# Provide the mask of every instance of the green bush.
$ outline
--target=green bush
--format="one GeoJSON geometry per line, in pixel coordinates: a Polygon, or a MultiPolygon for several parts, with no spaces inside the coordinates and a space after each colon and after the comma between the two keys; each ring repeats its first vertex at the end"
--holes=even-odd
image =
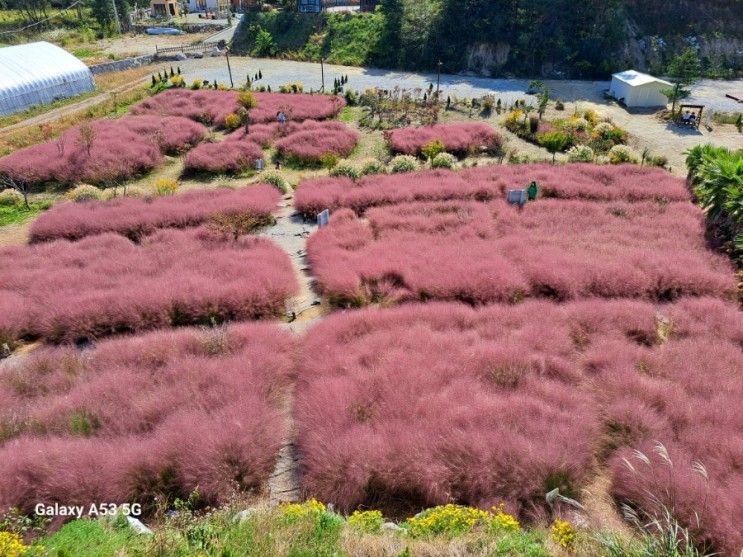
{"type": "Polygon", "coordinates": [[[291,188],[288,182],[284,179],[282,175],[276,172],[268,172],[261,176],[261,181],[265,183],[269,184],[277,188],[280,192],[285,193],[289,192],[291,188]]]}
{"type": "Polygon", "coordinates": [[[24,203],[24,198],[21,193],[14,189],[7,189],[0,191],[0,207],[21,207],[24,203]]]}
{"type": "Polygon", "coordinates": [[[98,201],[103,200],[103,191],[100,189],[94,186],[86,184],[82,184],[67,192],[67,197],[73,201],[77,202],[98,201]]]}
{"type": "Polygon", "coordinates": [[[610,149],[608,155],[610,164],[614,164],[631,163],[636,164],[638,161],[638,157],[634,151],[625,145],[616,145],[610,149]]]}
{"type": "Polygon", "coordinates": [[[398,155],[391,160],[390,165],[390,169],[392,173],[412,172],[418,170],[419,164],[415,157],[408,155],[398,155]]]}
{"type": "Polygon", "coordinates": [[[567,153],[568,159],[571,162],[592,162],[595,156],[594,152],[589,146],[585,145],[577,145],[570,149],[567,153]]]}
{"type": "Polygon", "coordinates": [[[368,159],[362,166],[360,171],[361,175],[378,174],[383,174],[386,170],[385,165],[376,159],[368,159]]]}
{"type": "Polygon", "coordinates": [[[421,150],[421,154],[425,157],[426,160],[431,160],[441,153],[445,151],[445,147],[443,143],[439,139],[435,139],[423,146],[421,150]]]}
{"type": "Polygon", "coordinates": [[[333,177],[345,176],[354,180],[358,179],[361,175],[360,170],[351,166],[347,164],[343,163],[337,165],[330,170],[329,175],[333,177]]]}
{"type": "Polygon", "coordinates": [[[556,153],[562,151],[568,145],[569,139],[564,133],[558,131],[541,134],[538,139],[539,144],[552,154],[554,163],[555,159],[556,153]]]}
{"type": "Polygon", "coordinates": [[[433,158],[431,162],[431,168],[441,168],[452,169],[457,162],[456,156],[443,152],[445,153],[440,153],[433,158]]]}

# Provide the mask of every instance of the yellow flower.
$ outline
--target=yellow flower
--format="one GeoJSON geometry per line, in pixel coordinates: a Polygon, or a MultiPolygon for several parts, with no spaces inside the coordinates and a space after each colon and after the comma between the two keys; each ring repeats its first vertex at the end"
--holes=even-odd
{"type": "Polygon", "coordinates": [[[551,535],[553,540],[563,548],[569,551],[572,551],[575,541],[576,531],[569,522],[559,519],[555,519],[551,529],[551,535]]]}
{"type": "Polygon", "coordinates": [[[0,534],[0,556],[5,557],[20,557],[26,553],[28,547],[24,545],[21,538],[16,534],[9,532],[2,531],[0,534]]]}

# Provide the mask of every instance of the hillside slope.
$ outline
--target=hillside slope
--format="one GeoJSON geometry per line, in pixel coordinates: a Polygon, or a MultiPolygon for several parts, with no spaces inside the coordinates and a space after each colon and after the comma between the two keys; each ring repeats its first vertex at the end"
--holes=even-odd
{"type": "Polygon", "coordinates": [[[434,68],[441,60],[443,69],[450,72],[470,72],[493,76],[526,76],[603,78],[620,69],[634,67],[662,74],[673,56],[690,45],[697,47],[706,76],[728,78],[743,75],[743,0],[585,0],[581,2],[565,0],[382,0],[375,13],[340,13],[306,14],[279,11],[247,14],[235,38],[235,49],[240,52],[264,56],[278,56],[304,60],[317,60],[321,56],[333,63],[421,70],[434,68]]]}

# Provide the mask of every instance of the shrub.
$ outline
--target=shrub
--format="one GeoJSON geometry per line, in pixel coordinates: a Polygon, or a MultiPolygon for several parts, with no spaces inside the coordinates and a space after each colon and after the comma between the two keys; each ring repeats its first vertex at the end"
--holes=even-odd
{"type": "Polygon", "coordinates": [[[234,174],[244,172],[255,167],[256,160],[264,157],[260,146],[250,141],[223,141],[219,143],[203,143],[188,153],[184,161],[184,170],[192,172],[221,173],[234,174]]]}
{"type": "Polygon", "coordinates": [[[67,342],[168,326],[197,324],[236,319],[251,319],[277,315],[284,310],[284,301],[297,287],[287,255],[266,239],[246,236],[234,241],[230,236],[199,228],[189,230],[160,230],[143,238],[138,245],[114,233],[92,236],[73,243],[63,240],[28,246],[0,249],[0,336],[42,338],[52,342],[67,342]]]}
{"type": "Polygon", "coordinates": [[[101,342],[83,354],[73,348],[42,349],[13,367],[0,383],[0,424],[17,417],[19,426],[10,439],[0,439],[0,508],[17,507],[24,513],[32,514],[37,501],[62,501],[87,508],[93,503],[143,503],[146,513],[154,511],[158,501],[171,507],[175,498],[185,499],[198,490],[198,506],[226,503],[237,492],[250,492],[262,488],[272,469],[286,429],[277,403],[287,387],[292,370],[292,338],[278,327],[261,324],[243,324],[229,327],[158,332],[101,342]],[[86,416],[96,425],[83,437],[75,434],[69,423],[71,415],[86,416]]]}
{"type": "Polygon", "coordinates": [[[456,157],[448,153],[440,153],[435,156],[431,162],[431,167],[435,169],[440,168],[452,169],[456,165],[457,161],[456,157]]]}
{"type": "Polygon", "coordinates": [[[477,525],[485,523],[489,518],[489,513],[475,508],[451,504],[426,509],[414,517],[407,519],[404,526],[412,537],[418,537],[440,535],[448,537],[455,537],[460,536],[470,531],[477,525]]]}
{"type": "Polygon", "coordinates": [[[279,155],[288,159],[295,164],[315,164],[322,163],[321,158],[325,155],[332,155],[336,157],[346,157],[353,151],[360,135],[339,122],[325,122],[305,121],[301,126],[275,142],[275,147],[279,155]]]}
{"type": "Polygon", "coordinates": [[[415,157],[408,155],[398,155],[391,160],[390,165],[390,169],[392,173],[403,173],[418,171],[419,164],[415,157]]]}
{"type": "Polygon", "coordinates": [[[255,108],[257,104],[255,97],[251,91],[240,91],[238,95],[237,101],[240,106],[248,110],[255,108]]]}
{"type": "Polygon", "coordinates": [[[564,104],[561,100],[557,100],[555,103],[555,110],[559,111],[563,111],[565,108],[564,104]]]}
{"type": "Polygon", "coordinates": [[[358,179],[361,175],[360,171],[356,168],[348,164],[338,164],[331,169],[329,173],[331,177],[345,176],[353,180],[358,179]]]}
{"type": "Polygon", "coordinates": [[[586,111],[583,116],[584,119],[592,125],[596,125],[599,121],[599,119],[598,115],[595,110],[590,110],[586,111]]]}
{"type": "Polygon", "coordinates": [[[175,194],[178,185],[176,180],[171,178],[158,178],[153,184],[153,189],[155,190],[155,194],[159,196],[171,195],[175,194]]]}
{"type": "Polygon", "coordinates": [[[371,174],[384,174],[386,170],[385,165],[377,159],[369,159],[363,163],[361,168],[360,173],[363,176],[371,174]]]}
{"type": "Polygon", "coordinates": [[[234,113],[230,113],[225,118],[225,126],[227,129],[234,130],[241,126],[241,121],[239,116],[234,113]]]}
{"type": "Polygon", "coordinates": [[[560,547],[569,551],[572,551],[575,541],[576,532],[569,522],[556,518],[551,527],[551,537],[560,547]]]}
{"type": "Polygon", "coordinates": [[[630,148],[624,145],[615,145],[610,149],[608,154],[610,164],[617,164],[630,163],[635,164],[638,162],[638,158],[635,152],[630,148]]]}
{"type": "Polygon", "coordinates": [[[291,185],[287,181],[280,173],[274,172],[267,172],[261,176],[261,182],[272,185],[274,187],[281,193],[287,193],[291,191],[291,185]]]}
{"type": "Polygon", "coordinates": [[[22,194],[18,191],[14,189],[5,189],[0,191],[0,207],[21,207],[24,203],[24,198],[22,194]]]}
{"type": "Polygon", "coordinates": [[[614,126],[608,122],[600,122],[594,126],[592,133],[593,137],[596,138],[608,139],[614,130],[614,126]]]}
{"type": "Polygon", "coordinates": [[[82,206],[74,204],[59,204],[41,215],[31,224],[30,241],[36,243],[59,239],[76,240],[89,236],[106,232],[118,233],[136,241],[160,228],[183,228],[200,226],[216,214],[251,214],[264,224],[269,221],[280,196],[273,188],[265,185],[258,185],[235,190],[223,189],[190,191],[164,199],[142,199],[131,197],[132,187],[127,188],[127,196],[103,203],[88,203],[82,206]]]}
{"type": "MultiPolygon", "coordinates": [[[[403,128],[385,131],[385,137],[391,149],[395,152],[410,155],[421,155],[423,148],[437,141],[441,143],[446,151],[462,156],[472,151],[488,147],[497,136],[492,127],[484,123],[459,123],[457,124],[444,124],[414,128],[403,128]]],[[[439,144],[433,144],[435,150],[439,144]]]]}
{"type": "Polygon", "coordinates": [[[86,184],[82,184],[67,192],[66,196],[71,200],[76,202],[99,201],[103,199],[103,191],[100,189],[94,186],[86,184]]]}
{"type": "Polygon", "coordinates": [[[538,137],[539,144],[552,154],[554,164],[556,152],[563,151],[569,142],[568,137],[561,132],[556,131],[542,134],[538,137]]]}
{"type": "Polygon", "coordinates": [[[576,145],[567,151],[568,159],[571,162],[593,162],[595,156],[593,150],[589,146],[585,145],[576,145]]]}
{"type": "Polygon", "coordinates": [[[423,146],[420,151],[422,156],[427,160],[432,160],[439,154],[445,151],[444,144],[440,140],[436,139],[423,146]]]}
{"type": "Polygon", "coordinates": [[[348,524],[354,528],[366,533],[375,534],[380,532],[384,523],[384,519],[382,513],[377,510],[360,511],[356,510],[347,519],[348,524]]]}

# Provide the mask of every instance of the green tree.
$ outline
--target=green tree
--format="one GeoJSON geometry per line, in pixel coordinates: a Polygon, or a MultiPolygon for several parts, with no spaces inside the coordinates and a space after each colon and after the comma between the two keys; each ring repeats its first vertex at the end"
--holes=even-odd
{"type": "Polygon", "coordinates": [[[402,45],[401,34],[401,29],[403,13],[403,4],[402,0],[382,0],[377,8],[384,17],[384,25],[377,42],[372,48],[370,52],[370,58],[374,64],[384,67],[397,67],[400,57],[400,50],[402,45]]]}
{"type": "MultiPolygon", "coordinates": [[[[93,15],[104,33],[108,33],[115,29],[115,16],[111,0],[93,0],[91,7],[93,15]]],[[[127,0],[115,0],[118,17],[123,29],[125,29],[128,19],[127,15],[130,8],[127,0]]]]}
{"type": "Polygon", "coordinates": [[[276,50],[273,37],[269,31],[260,28],[256,36],[255,43],[252,54],[256,56],[270,56],[274,54],[276,50]]]}
{"type": "Polygon", "coordinates": [[[675,115],[678,101],[688,97],[692,93],[686,87],[692,84],[701,74],[701,63],[698,56],[697,50],[693,47],[689,47],[671,61],[667,70],[668,75],[673,79],[673,87],[661,91],[669,100],[672,104],[672,113],[675,115]]]}
{"type": "Polygon", "coordinates": [[[552,154],[552,162],[555,163],[556,153],[562,151],[566,146],[568,142],[567,136],[561,132],[556,131],[544,134],[539,139],[539,144],[552,154]]]}

